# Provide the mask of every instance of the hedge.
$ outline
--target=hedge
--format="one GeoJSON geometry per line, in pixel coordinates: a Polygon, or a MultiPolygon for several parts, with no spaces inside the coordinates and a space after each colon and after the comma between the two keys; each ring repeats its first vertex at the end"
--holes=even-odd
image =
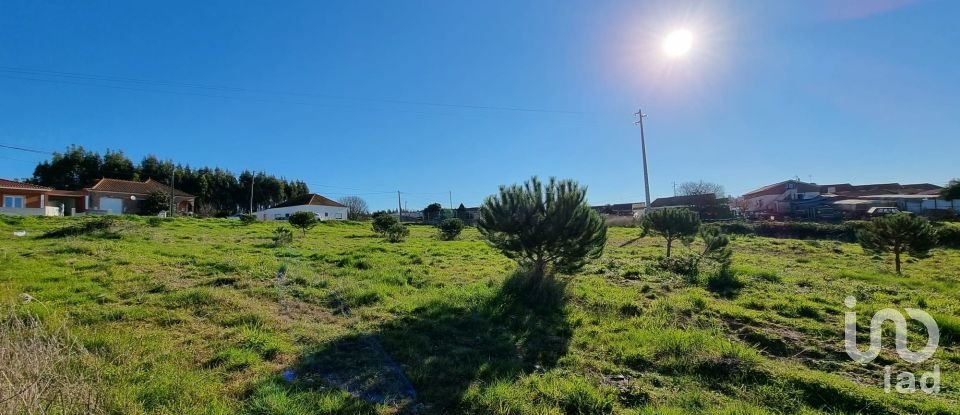
{"type": "Polygon", "coordinates": [[[960,248],[960,227],[948,225],[943,225],[937,229],[938,242],[941,247],[960,248]]]}
{"type": "MultiPolygon", "coordinates": [[[[837,224],[829,223],[805,222],[765,222],[751,223],[739,221],[732,221],[728,222],[715,222],[707,224],[706,226],[716,227],[726,234],[743,235],[752,235],[775,238],[788,239],[810,239],[833,240],[848,242],[856,242],[856,232],[865,225],[868,221],[849,221],[837,224]]],[[[960,226],[944,223],[933,223],[937,229],[938,245],[942,247],[953,248],[960,248],[960,226]]]]}
{"type": "Polygon", "coordinates": [[[737,222],[717,222],[707,225],[717,227],[724,233],[743,235],[753,235],[776,238],[793,239],[823,239],[850,242],[856,241],[856,230],[863,226],[863,221],[850,221],[839,224],[835,224],[811,222],[761,222],[757,223],[737,222]]]}

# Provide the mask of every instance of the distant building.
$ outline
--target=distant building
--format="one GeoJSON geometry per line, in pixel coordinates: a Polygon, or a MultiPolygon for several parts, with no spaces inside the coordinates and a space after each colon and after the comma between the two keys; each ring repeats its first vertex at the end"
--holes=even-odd
{"type": "Polygon", "coordinates": [[[635,202],[633,203],[623,203],[592,206],[593,209],[602,214],[617,216],[636,216],[645,209],[645,202],[635,202]]]}
{"type": "Polygon", "coordinates": [[[676,208],[686,208],[696,212],[700,215],[701,219],[726,219],[732,217],[732,213],[729,207],[727,198],[719,198],[713,193],[707,194],[687,195],[657,198],[651,204],[651,209],[676,208]]]}
{"type": "MultiPolygon", "coordinates": [[[[161,192],[169,196],[171,187],[160,182],[150,179],[144,182],[103,178],[93,186],[84,190],[85,194],[84,207],[88,210],[99,211],[99,213],[120,214],[139,214],[144,201],[152,194],[156,192],[161,192]]],[[[178,214],[192,214],[194,209],[195,196],[174,188],[174,206],[178,214]]],[[[72,199],[66,193],[64,199],[72,199]]],[[[80,198],[78,193],[73,199],[80,198]]]]}
{"type": "Polygon", "coordinates": [[[792,213],[791,202],[816,198],[820,196],[820,187],[813,183],[808,183],[797,180],[789,180],[762,187],[742,195],[744,213],[749,217],[767,217],[771,216],[779,218],[792,213]]]}
{"type": "MultiPolygon", "coordinates": [[[[142,204],[151,193],[159,191],[169,194],[169,187],[153,180],[142,182],[103,178],[91,187],[81,190],[60,190],[13,181],[0,179],[0,192],[3,196],[3,204],[0,208],[0,213],[25,215],[66,216],[91,213],[106,214],[135,214],[140,212],[142,204]]],[[[195,196],[175,189],[175,204],[178,214],[192,214],[195,196]]]]}
{"type": "Polygon", "coordinates": [[[2,196],[2,204],[0,204],[0,214],[18,215],[25,216],[55,216],[59,215],[59,209],[48,205],[48,194],[55,189],[4,179],[0,179],[0,196],[2,196]]]}
{"type": "Polygon", "coordinates": [[[794,219],[817,219],[858,218],[863,217],[871,207],[896,207],[900,210],[920,214],[945,214],[949,215],[960,213],[960,201],[949,201],[938,197],[942,187],[927,183],[906,184],[892,183],[853,185],[848,183],[821,185],[793,180],[789,180],[760,188],[742,195],[742,207],[746,216],[755,218],[794,219]]]}
{"type": "Polygon", "coordinates": [[[256,212],[257,218],[261,220],[287,220],[291,214],[303,211],[312,212],[316,214],[318,219],[322,221],[331,220],[346,220],[348,215],[348,208],[344,205],[318,194],[308,194],[279,204],[267,209],[256,212]]]}

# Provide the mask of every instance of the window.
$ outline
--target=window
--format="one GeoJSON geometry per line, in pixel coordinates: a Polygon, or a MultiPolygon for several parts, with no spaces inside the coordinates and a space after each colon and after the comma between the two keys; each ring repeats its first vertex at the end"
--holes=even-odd
{"type": "Polygon", "coordinates": [[[327,217],[329,216],[329,212],[324,212],[324,216],[327,217]]]}
{"type": "Polygon", "coordinates": [[[11,196],[5,195],[3,198],[3,207],[8,208],[24,208],[25,202],[25,198],[22,196],[11,196]]]}
{"type": "Polygon", "coordinates": [[[335,216],[336,219],[342,219],[342,214],[340,213],[336,213],[335,216]]]}

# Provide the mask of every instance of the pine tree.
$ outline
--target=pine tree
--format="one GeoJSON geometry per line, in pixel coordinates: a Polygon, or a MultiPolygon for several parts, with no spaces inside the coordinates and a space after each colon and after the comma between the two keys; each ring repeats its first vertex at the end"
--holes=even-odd
{"type": "Polygon", "coordinates": [[[935,231],[927,219],[906,213],[899,213],[885,216],[874,219],[856,234],[858,239],[865,252],[882,253],[893,252],[895,260],[895,269],[897,274],[901,274],[901,253],[907,253],[918,258],[929,256],[929,251],[936,246],[936,235],[935,231]]]}
{"type": "Polygon", "coordinates": [[[482,206],[478,228],[481,233],[492,245],[530,271],[537,281],[554,271],[572,273],[582,268],[588,259],[600,257],[606,241],[607,231],[604,221],[585,201],[586,188],[571,180],[558,180],[552,177],[545,187],[535,175],[522,185],[501,186],[498,194],[487,197],[482,206]]]}
{"type": "Polygon", "coordinates": [[[642,230],[641,237],[651,234],[662,236],[666,239],[667,244],[666,253],[666,257],[670,258],[672,249],[672,244],[674,240],[680,240],[683,244],[688,244],[694,239],[698,232],[700,227],[700,220],[696,213],[684,208],[666,208],[664,209],[651,210],[645,213],[641,221],[642,230]]]}

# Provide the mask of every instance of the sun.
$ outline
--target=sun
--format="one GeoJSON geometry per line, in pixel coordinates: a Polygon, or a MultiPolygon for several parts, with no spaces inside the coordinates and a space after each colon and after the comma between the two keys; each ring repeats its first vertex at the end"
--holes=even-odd
{"type": "Polygon", "coordinates": [[[690,49],[692,45],[693,39],[692,33],[687,30],[676,30],[669,33],[664,40],[663,45],[663,49],[666,54],[672,57],[678,57],[686,54],[690,49]]]}

